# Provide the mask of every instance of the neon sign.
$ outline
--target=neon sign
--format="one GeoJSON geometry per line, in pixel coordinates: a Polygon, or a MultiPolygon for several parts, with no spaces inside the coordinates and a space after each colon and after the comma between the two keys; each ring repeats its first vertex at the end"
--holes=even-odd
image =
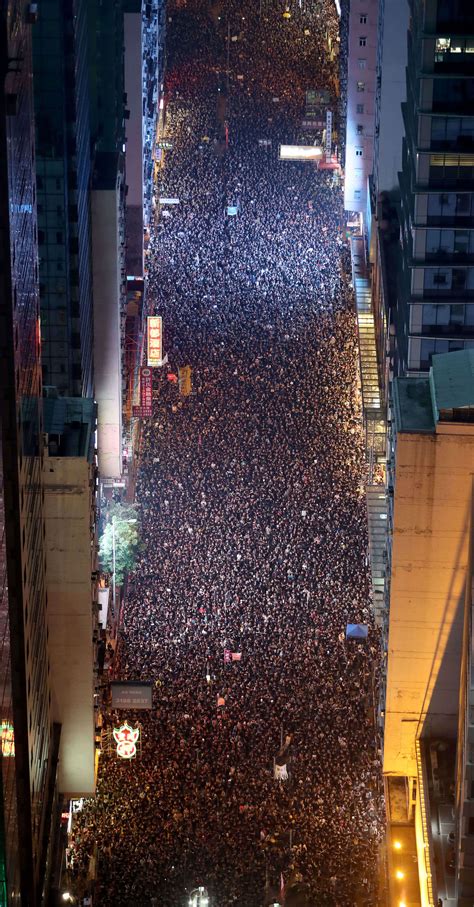
{"type": "Polygon", "coordinates": [[[162,365],[162,316],[148,316],[147,321],[147,367],[156,367],[162,365]]]}
{"type": "Polygon", "coordinates": [[[136,745],[139,739],[140,733],[140,728],[132,728],[125,722],[122,726],[113,729],[113,736],[117,746],[117,756],[123,759],[130,759],[136,756],[137,749],[136,745]]]}

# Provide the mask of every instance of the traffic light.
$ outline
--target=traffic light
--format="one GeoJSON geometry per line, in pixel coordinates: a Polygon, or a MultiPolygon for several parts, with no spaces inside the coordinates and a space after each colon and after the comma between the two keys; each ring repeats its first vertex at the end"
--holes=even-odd
{"type": "Polygon", "coordinates": [[[192,370],[190,366],[182,366],[178,371],[179,379],[179,391],[181,396],[186,397],[190,395],[192,391],[192,370]]]}

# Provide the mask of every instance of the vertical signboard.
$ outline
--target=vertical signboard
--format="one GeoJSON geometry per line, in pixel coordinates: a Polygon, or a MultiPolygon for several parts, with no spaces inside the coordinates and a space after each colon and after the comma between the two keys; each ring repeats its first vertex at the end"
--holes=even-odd
{"type": "Polygon", "coordinates": [[[147,365],[152,368],[161,366],[162,362],[162,316],[147,316],[147,365]]]}
{"type": "Polygon", "coordinates": [[[332,144],[332,111],[327,110],[326,115],[326,162],[330,162],[331,158],[332,144]]]}
{"type": "Polygon", "coordinates": [[[151,417],[152,413],[152,371],[150,367],[144,366],[140,368],[140,401],[141,415],[144,417],[151,417]]]}

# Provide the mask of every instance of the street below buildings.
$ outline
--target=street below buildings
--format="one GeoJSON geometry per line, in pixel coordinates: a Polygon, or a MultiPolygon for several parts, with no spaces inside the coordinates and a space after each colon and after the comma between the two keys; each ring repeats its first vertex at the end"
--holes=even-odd
{"type": "MultiPolygon", "coordinates": [[[[316,907],[373,907],[377,904],[378,850],[384,831],[383,805],[379,795],[381,769],[373,722],[373,695],[380,668],[380,646],[371,608],[367,552],[367,522],[356,325],[341,192],[330,171],[318,171],[312,163],[279,161],[279,144],[296,142],[304,115],[306,90],[335,87],[338,77],[338,34],[339,24],[333,0],[285,4],[271,0],[210,5],[196,0],[168,5],[165,141],[172,145],[158,174],[156,221],[150,240],[148,303],[150,312],[163,318],[164,349],[170,365],[154,371],[153,417],[144,422],[136,487],[143,547],[129,582],[121,636],[119,677],[154,681],[153,710],[107,716],[111,727],[125,720],[142,731],[136,758],[120,761],[113,749],[101,755],[97,797],[83,805],[70,847],[74,875],[84,874],[94,845],[98,845],[97,903],[104,907],[147,906],[157,897],[160,907],[181,907],[194,889],[205,885],[210,907],[261,907],[266,893],[278,902],[282,886],[299,879],[316,907]],[[366,625],[368,638],[345,639],[348,623],[366,625]],[[188,394],[176,376],[188,365],[188,394]],[[179,199],[179,204],[160,205],[158,199],[179,199]]],[[[338,98],[332,95],[336,121],[338,98]]]]}

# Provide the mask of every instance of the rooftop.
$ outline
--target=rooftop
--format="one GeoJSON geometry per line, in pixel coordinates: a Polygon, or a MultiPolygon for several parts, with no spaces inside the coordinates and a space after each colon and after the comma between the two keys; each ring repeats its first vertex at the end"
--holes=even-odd
{"type": "Polygon", "coordinates": [[[474,406],[474,349],[468,349],[444,354],[434,355],[430,372],[430,382],[437,412],[437,419],[441,410],[469,407],[474,406]]]}
{"type": "Polygon", "coordinates": [[[393,385],[393,398],[396,432],[435,433],[438,422],[474,422],[474,349],[466,349],[456,352],[434,355],[429,375],[425,377],[410,377],[396,378],[393,385]]]}
{"type": "Polygon", "coordinates": [[[407,377],[394,379],[393,388],[393,398],[396,432],[420,432],[433,433],[435,428],[429,376],[419,378],[407,377]]]}
{"type": "Polygon", "coordinates": [[[43,401],[43,410],[44,430],[48,437],[48,454],[52,457],[85,457],[91,464],[94,454],[94,439],[97,417],[97,405],[93,399],[88,398],[46,397],[43,401]]]}

